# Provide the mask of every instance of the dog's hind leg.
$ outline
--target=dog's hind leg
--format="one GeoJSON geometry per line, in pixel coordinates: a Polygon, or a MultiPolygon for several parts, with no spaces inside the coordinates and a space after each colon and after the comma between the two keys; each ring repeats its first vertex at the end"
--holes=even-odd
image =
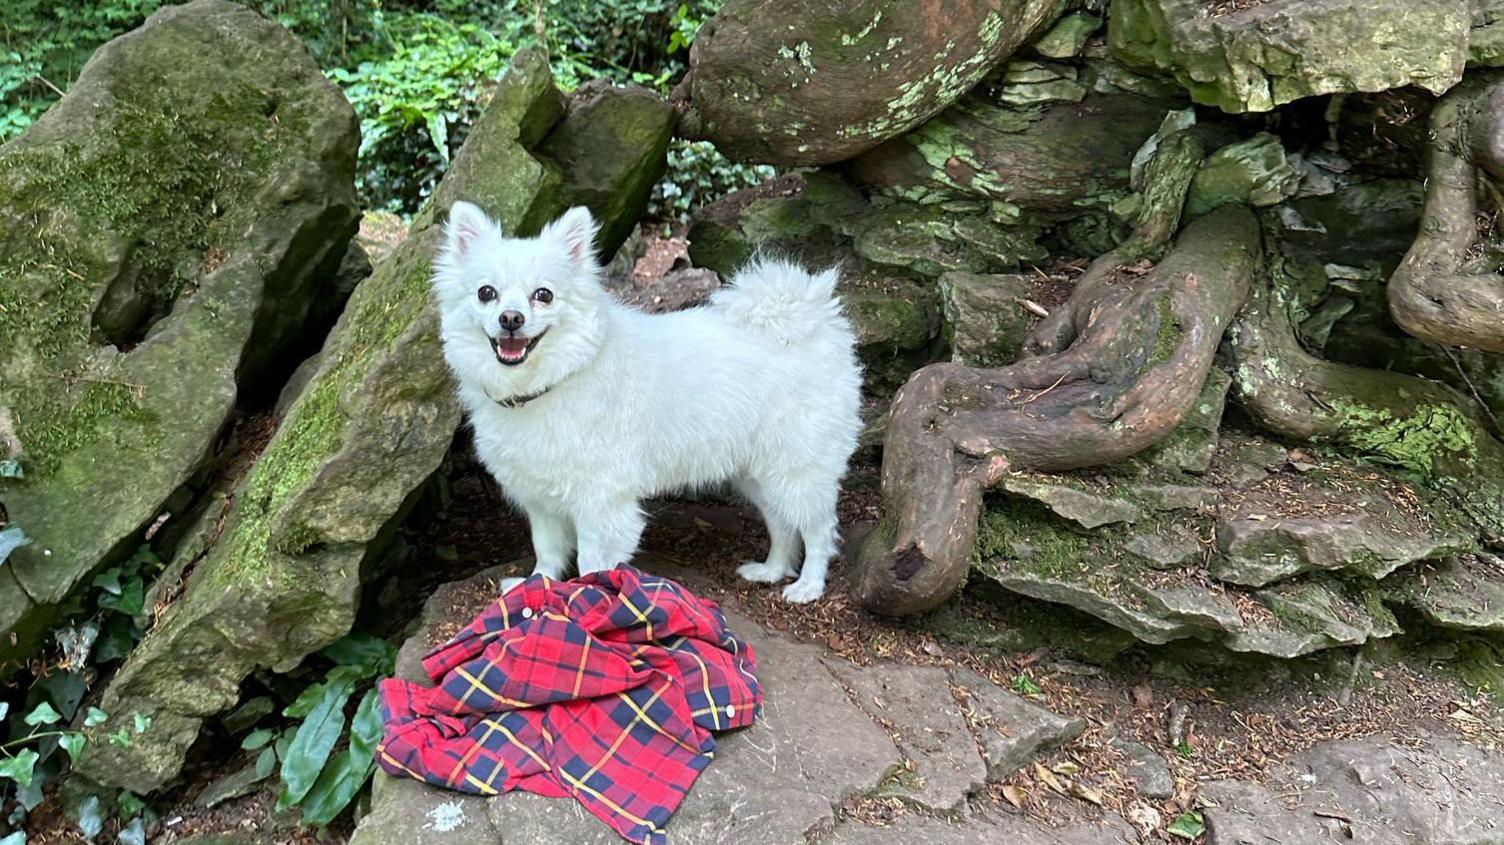
{"type": "Polygon", "coordinates": [[[784,599],[793,603],[808,603],[823,596],[829,561],[836,555],[838,531],[836,504],[839,487],[837,482],[793,486],[777,500],[784,517],[797,526],[804,543],[805,557],[797,579],[783,589],[782,595],[784,599]]]}
{"type": "Polygon", "coordinates": [[[567,573],[570,557],[575,548],[574,527],[568,518],[542,509],[525,508],[530,526],[532,543],[536,560],[534,574],[541,574],[556,579],[563,578],[567,573]]]}
{"type": "Polygon", "coordinates": [[[737,573],[746,580],[757,583],[776,583],[797,574],[798,530],[771,507],[768,498],[756,480],[744,479],[737,482],[736,487],[761,513],[770,536],[770,547],[766,560],[761,562],[749,561],[738,568],[737,573]]]}
{"type": "Polygon", "coordinates": [[[645,518],[639,505],[634,499],[607,503],[594,502],[581,508],[574,518],[578,531],[579,546],[577,558],[581,575],[609,569],[629,561],[635,552],[645,525],[645,518]]]}

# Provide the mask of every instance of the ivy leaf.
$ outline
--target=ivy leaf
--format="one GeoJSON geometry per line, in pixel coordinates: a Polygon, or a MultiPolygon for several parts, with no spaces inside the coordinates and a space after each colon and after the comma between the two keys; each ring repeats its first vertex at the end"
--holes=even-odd
{"type": "Polygon", "coordinates": [[[102,623],[94,654],[97,662],[102,663],[121,659],[128,655],[140,638],[140,634],[131,617],[117,613],[109,615],[102,623]]]}
{"type": "Polygon", "coordinates": [[[359,667],[368,670],[369,674],[389,674],[395,660],[396,650],[391,644],[379,638],[363,634],[350,634],[323,649],[320,653],[342,666],[359,667]]]}
{"type": "Polygon", "coordinates": [[[24,723],[31,726],[50,725],[59,722],[63,717],[46,701],[40,703],[29,713],[24,718],[24,723]]]}
{"type": "Polygon", "coordinates": [[[383,728],[377,691],[373,689],[367,692],[361,701],[352,723],[349,747],[338,755],[326,766],[301,802],[303,824],[322,827],[332,822],[355,797],[374,771],[375,746],[381,737],[383,728]]]}
{"type": "Polygon", "coordinates": [[[9,709],[9,702],[0,701],[0,720],[2,720],[8,715],[9,709]]]}
{"type": "Polygon", "coordinates": [[[70,761],[77,763],[85,743],[85,737],[81,734],[69,732],[58,738],[58,743],[68,754],[70,761]]]}
{"type": "Polygon", "coordinates": [[[323,685],[323,691],[307,717],[298,727],[283,759],[281,771],[283,790],[278,799],[277,807],[284,810],[300,802],[312,787],[344,729],[345,723],[344,708],[352,692],[353,683],[348,682],[331,682],[323,685]]]}
{"type": "Polygon", "coordinates": [[[21,787],[25,787],[31,784],[33,777],[34,766],[40,756],[34,749],[24,748],[11,757],[0,759],[0,778],[7,778],[13,780],[21,787]]]}
{"type": "Polygon", "coordinates": [[[140,713],[133,713],[133,723],[136,734],[144,733],[150,727],[152,720],[150,716],[140,713]]]}
{"type": "Polygon", "coordinates": [[[26,845],[27,841],[27,837],[25,831],[16,831],[0,839],[0,845],[26,845]]]}
{"type": "Polygon", "coordinates": [[[254,750],[267,745],[273,738],[275,734],[271,729],[258,729],[246,736],[241,745],[242,750],[254,750]]]}
{"type": "Polygon", "coordinates": [[[263,749],[256,761],[256,777],[258,781],[269,777],[275,769],[277,758],[276,752],[274,747],[268,747],[263,749]]]}
{"type": "Polygon", "coordinates": [[[117,836],[118,845],[146,845],[146,836],[144,820],[138,816],[130,821],[130,823],[121,828],[117,836]]]}
{"type": "Polygon", "coordinates": [[[0,462],[0,478],[12,478],[17,479],[24,478],[24,470],[19,460],[15,458],[11,458],[0,462]]]}
{"type": "Polygon", "coordinates": [[[86,839],[92,840],[102,831],[104,824],[104,815],[101,808],[101,803],[98,795],[90,795],[81,802],[78,809],[78,823],[80,831],[86,839]]]}
{"type": "Polygon", "coordinates": [[[97,708],[92,706],[87,708],[84,723],[84,727],[94,727],[104,723],[108,718],[108,714],[97,708]]]}
{"type": "Polygon", "coordinates": [[[131,818],[141,815],[146,809],[146,804],[144,800],[131,791],[122,790],[117,797],[117,804],[122,818],[131,818]]]}
{"type": "Polygon", "coordinates": [[[119,596],[122,592],[121,578],[123,571],[121,567],[113,567],[98,574],[92,581],[92,586],[102,590],[113,596],[119,596]]]}
{"type": "Polygon", "coordinates": [[[1203,817],[1199,812],[1187,811],[1176,818],[1166,829],[1167,834],[1188,840],[1194,840],[1202,836],[1206,831],[1203,817]]]}
{"type": "Polygon", "coordinates": [[[0,564],[4,563],[15,549],[27,545],[31,542],[19,526],[12,525],[0,530],[0,564]]]}
{"type": "Polygon", "coordinates": [[[119,594],[107,594],[100,597],[99,604],[101,608],[115,611],[130,617],[134,617],[144,609],[144,580],[138,576],[134,576],[121,583],[119,594]]]}

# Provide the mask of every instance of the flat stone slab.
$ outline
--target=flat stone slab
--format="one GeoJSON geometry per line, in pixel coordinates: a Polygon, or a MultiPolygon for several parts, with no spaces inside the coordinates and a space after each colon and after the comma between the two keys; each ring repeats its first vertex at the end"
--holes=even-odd
{"type": "Polygon", "coordinates": [[[1051,829],[1012,814],[972,815],[958,821],[910,815],[889,826],[870,826],[850,822],[838,827],[832,836],[822,841],[826,845],[892,845],[896,843],[922,843],[926,845],[1123,845],[1140,841],[1138,837],[1122,819],[1108,814],[1100,823],[1084,823],[1051,829]]]}
{"type": "Polygon", "coordinates": [[[1000,782],[1020,769],[1036,756],[1079,737],[1085,729],[1085,720],[1062,716],[1005,691],[972,670],[960,666],[953,671],[953,682],[960,696],[966,703],[965,715],[976,730],[986,764],[986,778],[989,783],[1000,782]]]}
{"type": "Polygon", "coordinates": [[[1396,574],[1382,583],[1386,600],[1412,607],[1438,626],[1460,630],[1504,632],[1504,559],[1496,555],[1477,554],[1452,557],[1396,574]]]}
{"type": "Polygon", "coordinates": [[[1447,843],[1451,845],[1490,845],[1504,840],[1504,815],[1501,811],[1504,759],[1452,739],[1434,738],[1425,749],[1410,749],[1377,737],[1323,744],[1291,759],[1266,786],[1230,780],[1207,783],[1201,790],[1203,801],[1216,805],[1203,810],[1208,829],[1207,845],[1266,845],[1271,842],[1310,843],[1355,841],[1375,845],[1410,845],[1414,843],[1447,843]]]}
{"type": "Polygon", "coordinates": [[[881,790],[933,810],[946,811],[960,808],[969,793],[986,783],[987,768],[979,753],[978,745],[951,692],[952,676],[942,667],[857,667],[832,661],[831,671],[850,690],[857,703],[873,720],[889,728],[911,767],[897,770],[881,790]]]}

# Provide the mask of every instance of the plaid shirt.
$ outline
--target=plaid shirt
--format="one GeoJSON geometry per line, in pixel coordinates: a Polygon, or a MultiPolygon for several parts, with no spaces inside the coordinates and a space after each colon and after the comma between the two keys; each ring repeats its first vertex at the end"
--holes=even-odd
{"type": "Polygon", "coordinates": [[[388,678],[379,687],[386,732],[376,755],[384,771],[486,796],[519,789],[551,797],[573,797],[631,842],[666,844],[665,824],[714,754],[712,731],[749,726],[760,710],[762,699],[752,648],[731,634],[716,603],[693,596],[678,583],[624,566],[565,582],[534,576],[501,596],[453,640],[429,653],[422,663],[435,688],[388,678]]]}

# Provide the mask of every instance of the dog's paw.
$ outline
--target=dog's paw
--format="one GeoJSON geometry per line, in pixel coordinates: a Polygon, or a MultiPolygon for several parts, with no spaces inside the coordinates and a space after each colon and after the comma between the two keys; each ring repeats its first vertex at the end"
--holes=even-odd
{"type": "Polygon", "coordinates": [[[761,562],[748,562],[738,568],[737,572],[743,579],[756,583],[777,583],[794,574],[786,568],[773,564],[761,562]]]}
{"type": "Polygon", "coordinates": [[[783,598],[790,603],[802,604],[812,602],[820,598],[823,594],[825,586],[823,582],[819,582],[812,580],[799,579],[785,587],[782,593],[783,598]]]}

